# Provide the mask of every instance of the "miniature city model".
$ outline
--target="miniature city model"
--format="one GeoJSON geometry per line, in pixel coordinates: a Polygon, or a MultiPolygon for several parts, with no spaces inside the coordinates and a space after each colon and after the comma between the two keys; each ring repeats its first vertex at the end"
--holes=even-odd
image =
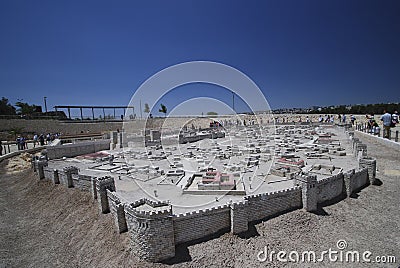
{"type": "Polygon", "coordinates": [[[40,179],[49,179],[55,183],[90,191],[97,200],[102,213],[112,212],[119,233],[130,231],[132,248],[139,257],[155,263],[175,256],[175,245],[202,238],[223,230],[229,230],[235,234],[246,232],[250,223],[287,211],[300,208],[314,212],[319,204],[345,196],[349,196],[355,191],[375,181],[376,160],[367,156],[367,147],[356,139],[347,125],[313,124],[309,123],[273,125],[273,120],[252,118],[237,118],[227,116],[218,118],[194,118],[190,121],[186,118],[170,118],[168,122],[160,122],[160,118],[146,123],[145,129],[135,126],[135,122],[127,122],[122,132],[111,132],[107,141],[97,141],[48,147],[43,156],[35,159],[33,163],[40,179]]]}

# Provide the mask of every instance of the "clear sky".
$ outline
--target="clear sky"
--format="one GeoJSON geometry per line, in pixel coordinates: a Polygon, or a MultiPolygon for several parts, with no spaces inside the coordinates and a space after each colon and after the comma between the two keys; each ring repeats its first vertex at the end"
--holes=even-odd
{"type": "MultiPolygon", "coordinates": [[[[400,1],[305,0],[247,1],[132,1],[87,1],[59,0],[39,1],[0,0],[0,96],[8,97],[13,104],[19,99],[29,103],[43,105],[43,97],[47,96],[48,106],[61,105],[127,105],[133,93],[144,81],[157,72],[169,66],[186,61],[202,60],[219,62],[235,67],[250,77],[262,90],[272,108],[301,107],[400,101],[400,1]]],[[[199,84],[191,87],[195,89],[197,98],[201,96],[202,89],[212,91],[208,85],[199,84]]],[[[230,99],[228,92],[221,92],[219,99],[230,99]]],[[[178,97],[184,101],[186,94],[181,92],[178,97]]]]}

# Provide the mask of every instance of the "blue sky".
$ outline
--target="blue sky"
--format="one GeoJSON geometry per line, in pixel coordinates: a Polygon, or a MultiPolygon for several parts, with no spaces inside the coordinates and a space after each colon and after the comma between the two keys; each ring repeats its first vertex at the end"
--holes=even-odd
{"type": "MultiPolygon", "coordinates": [[[[7,97],[14,103],[19,99],[29,103],[43,105],[43,96],[47,96],[48,106],[61,105],[127,105],[133,93],[144,81],[157,72],[172,65],[188,61],[201,60],[220,62],[236,68],[250,77],[261,89],[272,108],[291,107],[308,107],[314,105],[354,104],[400,101],[400,1],[339,0],[331,1],[310,0],[304,1],[125,1],[41,1],[0,0],[0,95],[7,97]]],[[[176,100],[212,90],[212,86],[197,84],[177,96],[171,95],[164,100],[168,105],[177,105],[176,100]]],[[[230,100],[229,91],[215,91],[219,100],[230,100]]]]}

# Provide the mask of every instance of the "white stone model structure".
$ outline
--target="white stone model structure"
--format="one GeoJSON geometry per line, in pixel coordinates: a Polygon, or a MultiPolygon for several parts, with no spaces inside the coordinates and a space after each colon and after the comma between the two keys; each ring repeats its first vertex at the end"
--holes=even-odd
{"type": "Polygon", "coordinates": [[[139,257],[152,262],[158,262],[174,257],[176,245],[206,237],[221,231],[237,234],[248,231],[248,224],[303,207],[306,211],[317,211],[319,206],[327,202],[338,201],[375,182],[376,160],[367,156],[367,146],[355,138],[349,126],[318,125],[308,124],[277,125],[274,133],[268,127],[255,124],[248,126],[227,124],[222,128],[213,128],[190,132],[156,129],[144,131],[144,135],[112,132],[109,140],[56,146],[47,149],[47,154],[33,160],[33,165],[40,179],[48,179],[55,183],[91,192],[102,213],[112,213],[118,233],[130,232],[132,249],[139,257]],[[140,148],[136,145],[143,141],[145,136],[145,147],[140,148]]]}

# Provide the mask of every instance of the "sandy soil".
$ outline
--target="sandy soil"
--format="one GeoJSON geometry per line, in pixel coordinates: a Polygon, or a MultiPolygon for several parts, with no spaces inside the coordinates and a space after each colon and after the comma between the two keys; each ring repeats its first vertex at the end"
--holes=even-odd
{"type": "Polygon", "coordinates": [[[2,165],[4,165],[3,169],[7,174],[18,173],[22,171],[20,170],[25,170],[30,168],[31,167],[31,163],[32,155],[28,153],[24,153],[15,157],[11,158],[2,165]]]}
{"type": "Polygon", "coordinates": [[[115,231],[112,217],[108,214],[100,214],[96,205],[88,193],[53,185],[49,182],[39,181],[29,169],[14,173],[7,173],[5,169],[10,168],[10,162],[4,161],[0,164],[0,267],[166,267],[170,266],[177,267],[314,267],[322,265],[326,267],[399,267],[400,259],[400,214],[399,210],[400,198],[400,152],[377,144],[371,138],[367,138],[369,155],[379,158],[377,177],[381,183],[367,187],[352,197],[335,204],[327,204],[314,214],[298,210],[250,226],[250,231],[241,237],[226,233],[212,239],[177,247],[177,257],[163,264],[151,264],[139,260],[130,252],[128,234],[119,235],[115,231]],[[379,255],[396,255],[397,264],[379,264],[331,263],[327,262],[314,264],[286,264],[276,261],[272,262],[259,262],[256,255],[267,246],[271,250],[298,251],[313,250],[319,253],[330,248],[336,250],[336,242],[340,239],[346,240],[348,245],[347,250],[372,251],[372,257],[379,255]]]}

